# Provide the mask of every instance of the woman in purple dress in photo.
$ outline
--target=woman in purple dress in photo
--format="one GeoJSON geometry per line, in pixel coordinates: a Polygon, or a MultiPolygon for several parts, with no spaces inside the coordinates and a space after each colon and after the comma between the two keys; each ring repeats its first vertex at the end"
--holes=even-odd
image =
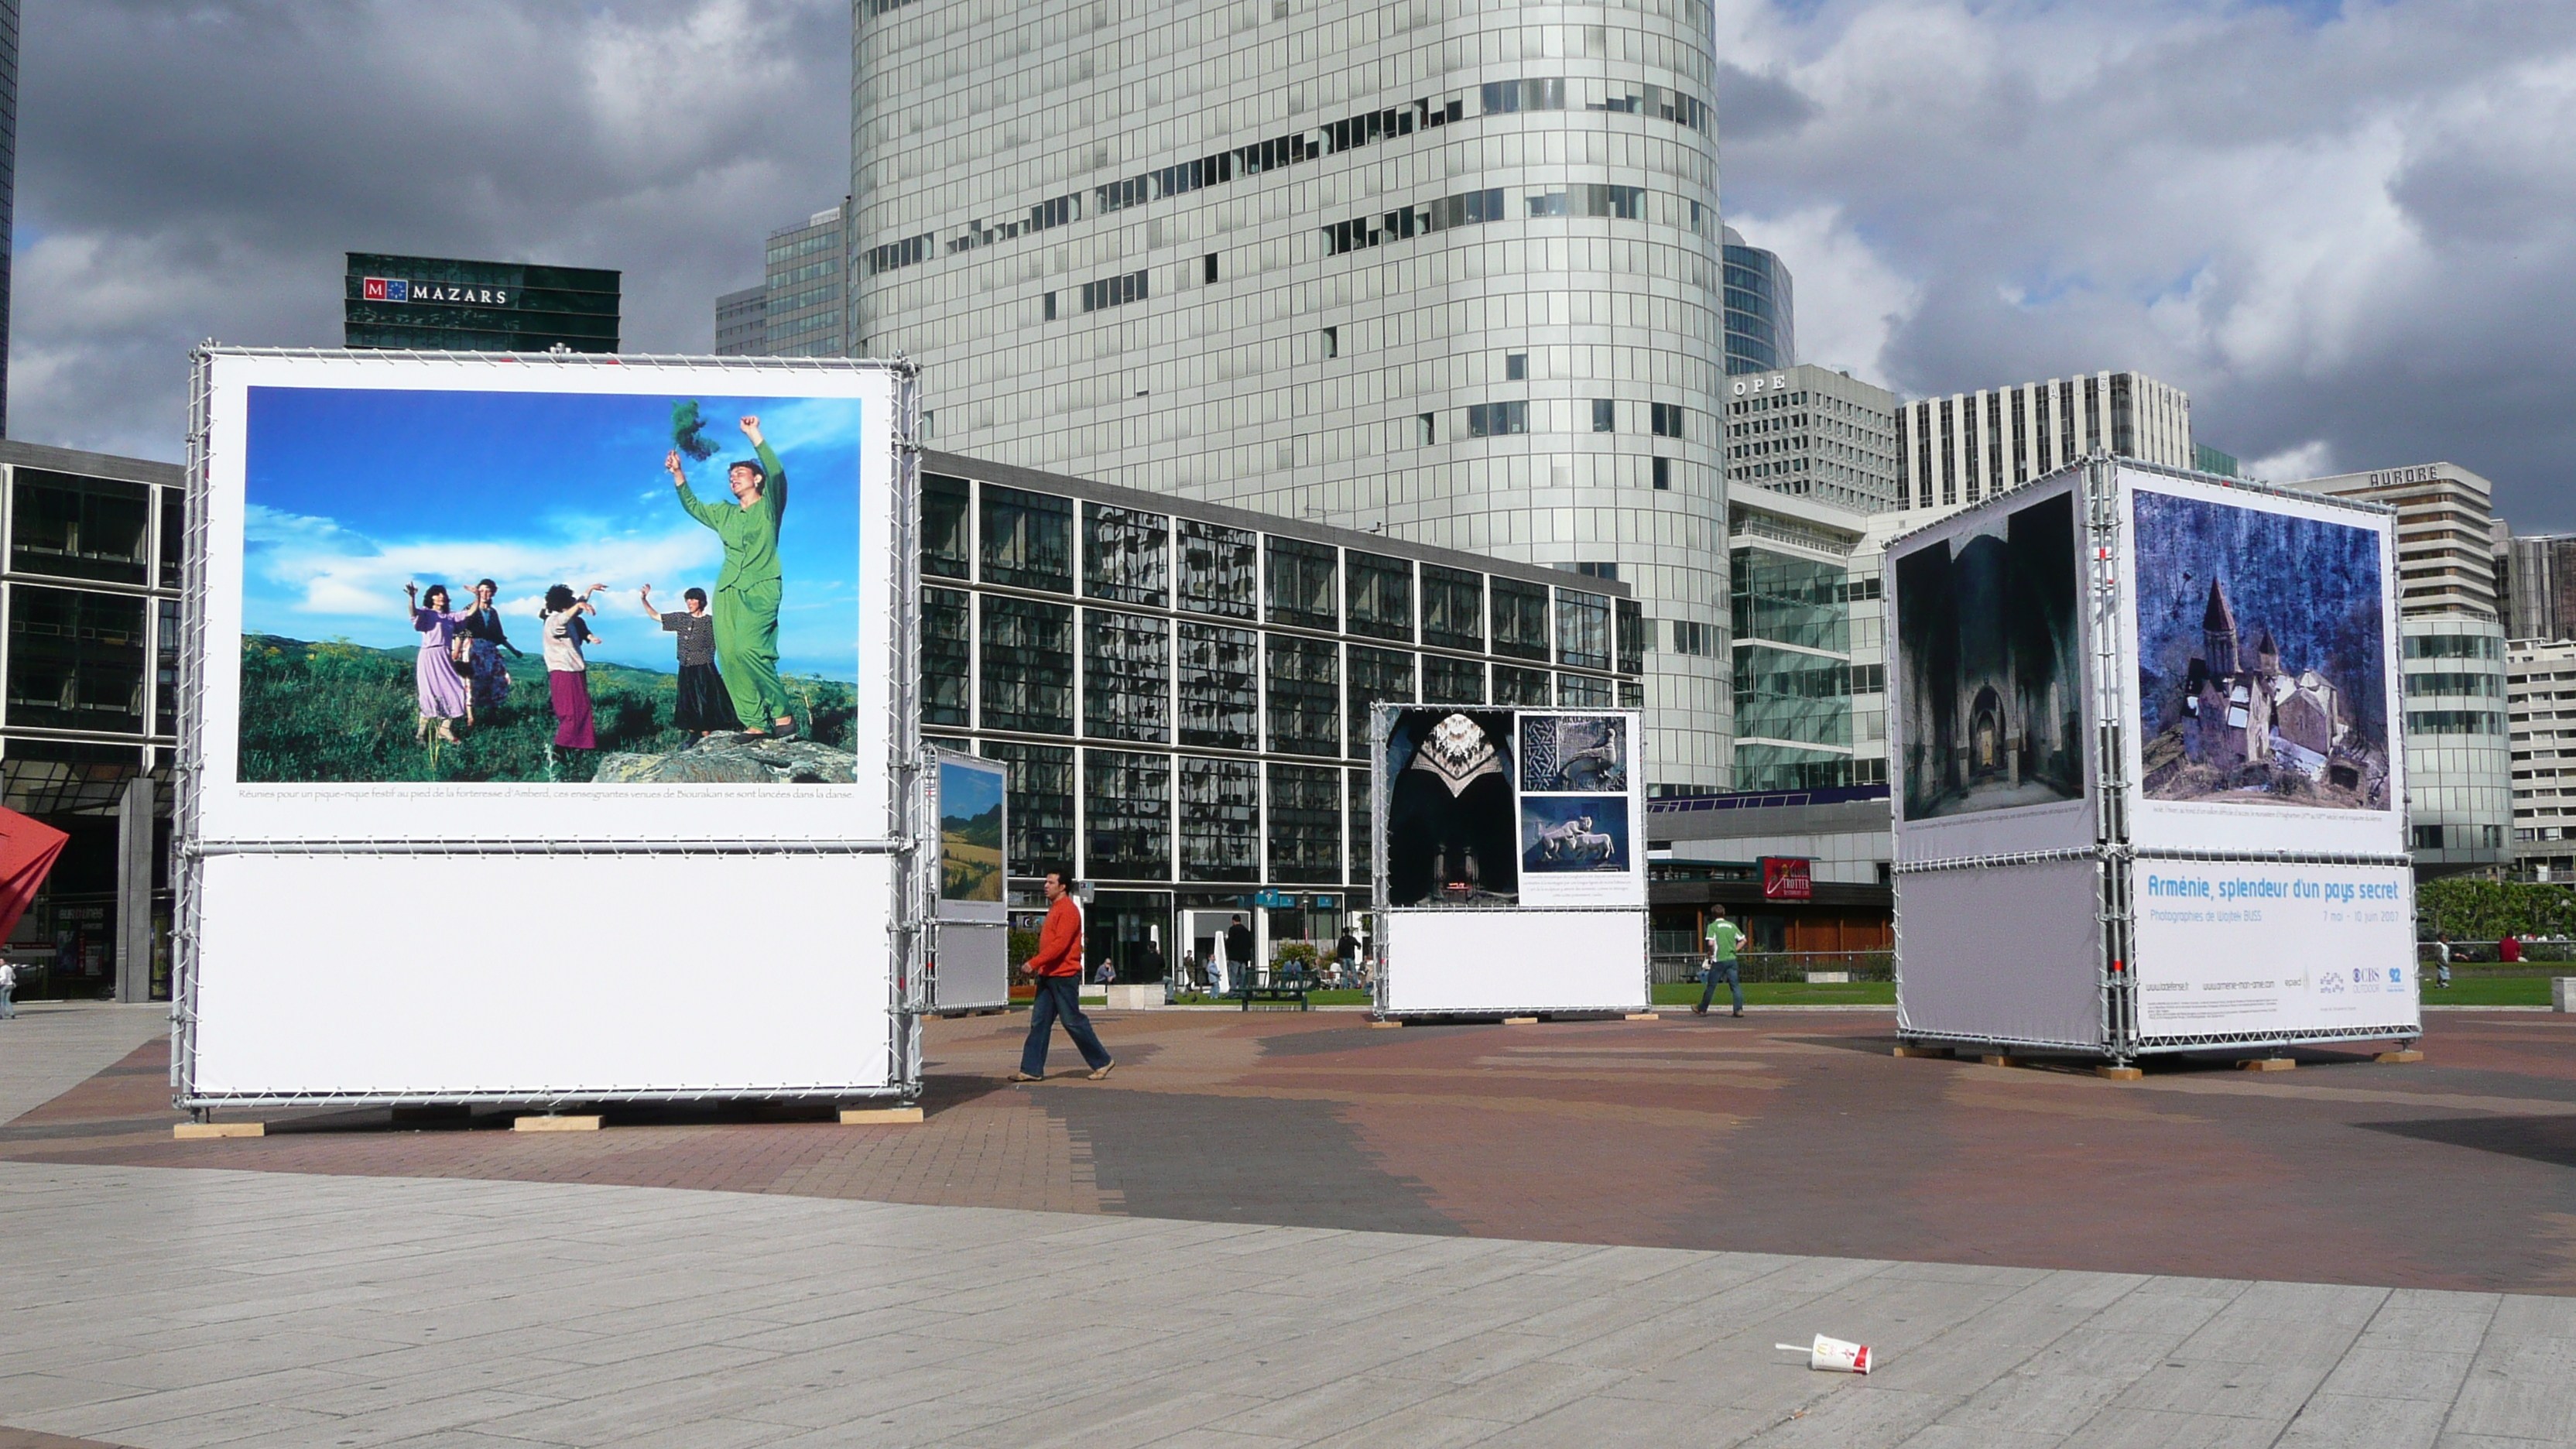
{"type": "Polygon", "coordinates": [[[459,743],[452,721],[466,717],[471,704],[466,680],[457,673],[453,654],[458,625],[484,608],[480,598],[466,611],[453,611],[447,587],[433,583],[424,594],[417,584],[406,583],[407,614],[421,638],[415,665],[419,738],[425,742],[434,721],[439,740],[459,743]]]}

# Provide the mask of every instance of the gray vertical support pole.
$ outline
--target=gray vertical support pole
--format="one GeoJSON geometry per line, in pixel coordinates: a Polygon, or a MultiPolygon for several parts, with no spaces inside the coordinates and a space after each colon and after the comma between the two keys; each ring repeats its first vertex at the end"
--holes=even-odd
{"type": "Polygon", "coordinates": [[[2129,779],[2126,766],[2132,675],[2123,650],[2127,590],[2118,574],[2123,524],[2114,462],[2098,448],[2084,466],[2090,613],[2094,629],[2092,689],[2096,719],[2097,858],[2099,862],[2100,986],[2104,1051],[2117,1063],[2127,1064],[2136,1051],[2133,939],[2133,844],[2127,811],[2129,779]]]}
{"type": "Polygon", "coordinates": [[[155,808],[155,789],[150,775],[141,773],[127,783],[119,806],[118,881],[116,920],[116,1000],[125,1004],[150,1000],[152,948],[152,902],[155,808]]]}

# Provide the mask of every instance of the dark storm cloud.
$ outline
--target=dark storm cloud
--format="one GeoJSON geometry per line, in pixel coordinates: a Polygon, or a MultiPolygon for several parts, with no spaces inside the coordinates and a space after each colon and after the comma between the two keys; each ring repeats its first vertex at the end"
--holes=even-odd
{"type": "Polygon", "coordinates": [[[707,351],[714,293],[758,280],[764,232],[838,200],[847,185],[848,7],[844,0],[668,0],[597,7],[474,0],[295,0],[171,3],[29,0],[24,19],[10,431],[21,438],[174,459],[181,449],[186,349],[205,337],[246,344],[337,346],[342,252],[377,250],[613,267],[624,271],[624,345],[632,351],[707,351]]]}
{"type": "Polygon", "coordinates": [[[1720,58],[1813,106],[1799,124],[1725,135],[1726,214],[1758,244],[1781,246],[1797,279],[1801,349],[1917,396],[2106,367],[2138,367],[2190,390],[2198,438],[2291,474],[2450,459],[2488,475],[2518,528],[2576,527],[2566,459],[2576,444],[2576,351],[2564,343],[2576,318],[2576,6],[2469,0],[2284,5],[2156,0],[2130,5],[1962,4],[1923,0],[1776,6],[1721,5],[1720,58]]]}
{"type": "Polygon", "coordinates": [[[1719,123],[1728,140],[1751,140],[1793,132],[1815,114],[1815,105],[1778,74],[1752,72],[1722,61],[1717,68],[1716,85],[1721,107],[1719,123]]]}

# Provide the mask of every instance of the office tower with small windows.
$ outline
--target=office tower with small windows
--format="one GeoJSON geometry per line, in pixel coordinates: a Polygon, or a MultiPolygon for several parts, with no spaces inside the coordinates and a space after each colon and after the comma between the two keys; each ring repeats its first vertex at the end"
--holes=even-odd
{"type": "Polygon", "coordinates": [[[1703,0],[1540,5],[1449,0],[859,0],[855,8],[849,350],[918,359],[941,450],[1622,581],[1670,641],[1675,622],[1696,626],[1711,648],[1646,656],[1650,782],[1666,794],[1722,789],[1731,778],[1721,385],[1724,342],[1711,13],[1703,0]]]}

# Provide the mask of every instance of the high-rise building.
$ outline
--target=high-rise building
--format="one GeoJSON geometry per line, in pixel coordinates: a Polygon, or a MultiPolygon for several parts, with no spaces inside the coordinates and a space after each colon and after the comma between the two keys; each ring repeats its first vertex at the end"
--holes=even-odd
{"type": "Polygon", "coordinates": [[[1723,229],[1725,370],[1729,375],[1777,371],[1796,364],[1793,284],[1789,269],[1774,252],[1749,245],[1731,226],[1723,229]]]}
{"type": "Polygon", "coordinates": [[[1724,419],[1726,476],[1733,496],[1739,483],[1818,500],[1866,513],[1900,507],[1894,430],[1897,396],[1832,369],[1806,364],[1778,371],[1735,375],[1728,379],[1724,419]]]}
{"type": "Polygon", "coordinates": [[[842,206],[815,211],[806,221],[772,231],[766,242],[763,319],[766,335],[765,356],[838,356],[846,354],[846,231],[842,206]]]}
{"type": "Polygon", "coordinates": [[[2181,390],[2134,372],[2105,372],[1909,402],[1898,410],[1899,505],[1925,524],[1940,511],[1955,511],[2032,480],[2099,451],[2187,470],[2199,462],[2191,434],[2190,399],[2181,390]]]}
{"type": "Polygon", "coordinates": [[[2396,510],[2405,742],[2412,853],[2419,873],[2426,876],[2495,869],[2509,860],[2506,832],[2514,826],[2510,753],[2528,741],[2508,741],[2506,639],[2493,570],[2491,488],[2487,480],[2455,464],[2437,463],[2303,480],[2287,486],[2388,505],[2396,510]]]}
{"type": "Polygon", "coordinates": [[[769,356],[766,315],[768,290],[765,284],[756,285],[718,296],[715,308],[715,354],[719,356],[769,356]]]}
{"type": "MultiPolygon", "coordinates": [[[[1879,557],[1860,553],[1869,526],[1866,514],[1809,498],[1745,488],[1730,494],[1730,602],[1734,785],[1738,791],[1789,791],[1886,783],[1883,631],[1879,624],[1879,557]]],[[[1683,644],[1678,635],[1657,643],[1683,644]]]]}
{"type": "Polygon", "coordinates": [[[511,352],[543,352],[558,348],[581,353],[616,353],[619,344],[620,278],[619,271],[349,252],[344,295],[344,346],[351,348],[511,352]]]}
{"type": "Polygon", "coordinates": [[[6,434],[7,364],[14,230],[15,117],[18,93],[18,67],[21,0],[0,0],[0,437],[6,434]]]}
{"type": "MultiPolygon", "coordinates": [[[[1720,386],[1724,339],[1712,46],[1704,12],[1693,7],[1385,5],[1352,0],[1095,4],[1092,0],[861,0],[856,13],[849,350],[919,359],[940,449],[1528,563],[1584,569],[1628,583],[1656,621],[1726,629],[1720,386]]],[[[1727,649],[1649,656],[1646,697],[1653,786],[1721,788],[1729,778],[1727,649]]]]}
{"type": "Polygon", "coordinates": [[[2511,536],[2495,555],[2504,576],[2499,582],[2499,594],[2503,598],[2509,638],[2518,641],[2556,641],[2576,639],[2576,534],[2511,536]]]}
{"type": "Polygon", "coordinates": [[[2218,476],[2233,478],[2242,476],[2240,459],[2211,446],[2194,441],[2195,470],[2218,476]]]}
{"type": "Polygon", "coordinates": [[[2505,682],[2510,750],[2513,867],[2517,878],[2534,881],[2576,882],[2576,643],[2563,636],[2518,638],[2509,645],[2505,682]]]}

